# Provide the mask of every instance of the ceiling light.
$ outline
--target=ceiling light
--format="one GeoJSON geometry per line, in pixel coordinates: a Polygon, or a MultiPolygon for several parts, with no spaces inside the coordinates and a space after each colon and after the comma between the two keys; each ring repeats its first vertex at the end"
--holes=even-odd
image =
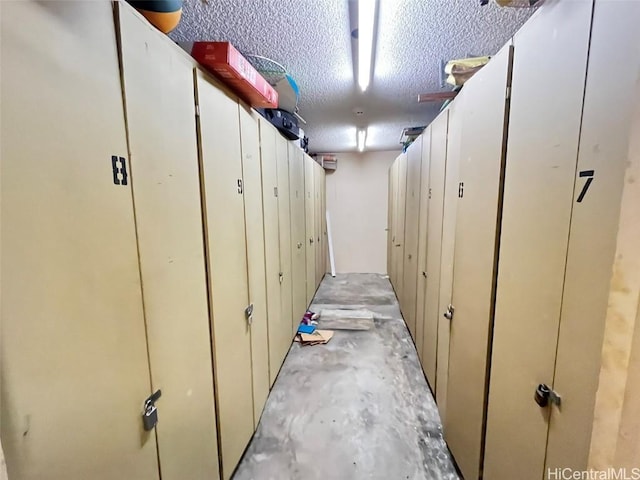
{"type": "Polygon", "coordinates": [[[374,26],[377,4],[377,0],[358,0],[358,83],[362,91],[365,92],[370,82],[372,66],[372,60],[374,36],[374,26]]]}
{"type": "Polygon", "coordinates": [[[359,152],[363,152],[366,142],[367,130],[366,128],[364,129],[359,129],[357,132],[357,148],[359,152]]]}

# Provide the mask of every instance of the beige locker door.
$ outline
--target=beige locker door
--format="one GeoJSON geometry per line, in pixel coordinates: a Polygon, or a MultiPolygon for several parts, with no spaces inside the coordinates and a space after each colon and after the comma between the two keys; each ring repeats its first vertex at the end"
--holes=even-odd
{"type": "Polygon", "coordinates": [[[324,274],[322,267],[322,262],[324,247],[324,239],[322,233],[322,204],[323,188],[324,172],[321,166],[314,161],[313,163],[315,170],[314,174],[315,184],[315,193],[316,197],[315,202],[315,209],[316,237],[315,241],[316,251],[316,261],[315,270],[316,274],[314,294],[320,283],[324,274]]]}
{"type": "Polygon", "coordinates": [[[395,191],[394,187],[395,177],[394,173],[395,169],[395,162],[389,167],[388,174],[387,223],[387,246],[386,253],[387,257],[386,261],[387,267],[387,274],[389,277],[391,283],[393,284],[393,270],[392,266],[393,262],[392,257],[393,245],[392,243],[394,239],[393,234],[394,230],[393,226],[394,216],[393,212],[394,206],[394,197],[395,191]]]}
{"type": "Polygon", "coordinates": [[[249,304],[253,306],[251,318],[251,360],[252,366],[254,423],[257,425],[267,398],[270,386],[269,377],[268,329],[265,260],[264,218],[262,208],[262,181],[258,124],[258,114],[243,104],[239,104],[239,109],[242,161],[242,172],[244,195],[244,211],[248,276],[249,294],[249,304]]]}
{"type": "Polygon", "coordinates": [[[396,273],[395,271],[396,281],[395,290],[400,304],[400,308],[404,316],[403,288],[404,270],[404,253],[405,217],[407,177],[407,153],[402,153],[398,159],[398,185],[396,205],[396,239],[394,244],[396,259],[395,257],[396,273]]]}
{"type": "Polygon", "coordinates": [[[151,391],[130,180],[121,174],[114,185],[112,155],[119,159],[116,166],[129,168],[113,12],[111,2],[49,2],[4,2],[0,3],[1,29],[1,149],[2,257],[1,432],[9,478],[17,480],[84,480],[159,479],[155,433],[144,433],[141,420],[142,404],[151,391]]]}
{"type": "MultiPolygon", "coordinates": [[[[459,177],[458,172],[460,157],[460,148],[462,133],[463,114],[459,111],[458,102],[454,102],[449,108],[446,154],[446,174],[443,207],[442,236],[441,245],[438,308],[437,345],[435,393],[441,419],[445,424],[446,414],[450,332],[451,322],[444,315],[452,301],[453,287],[453,268],[456,237],[455,233],[459,186],[459,177]]],[[[464,96],[464,91],[458,96],[461,100],[464,96]]]]}
{"type": "Polygon", "coordinates": [[[297,331],[299,323],[306,310],[307,303],[306,298],[306,261],[305,204],[304,199],[305,193],[303,151],[293,143],[288,142],[289,160],[291,231],[292,273],[293,317],[292,330],[297,331]]]}
{"type": "Polygon", "coordinates": [[[407,150],[407,185],[405,219],[405,243],[403,263],[404,274],[403,287],[404,319],[415,342],[416,334],[416,313],[418,262],[418,225],[420,201],[420,192],[422,149],[423,136],[419,136],[407,150]]]}
{"type": "Polygon", "coordinates": [[[485,476],[487,480],[508,478],[539,479],[543,476],[549,409],[541,409],[533,399],[537,385],[552,382],[553,377],[574,185],[592,8],[591,0],[549,3],[541,8],[514,38],[515,47],[502,222],[486,437],[485,476]],[[562,82],[558,82],[558,72],[562,72],[562,82]]]}
{"type": "Polygon", "coordinates": [[[640,76],[640,31],[637,27],[640,10],[640,2],[615,2],[595,0],[577,171],[571,222],[554,385],[554,389],[562,395],[562,409],[554,409],[551,418],[545,468],[561,468],[586,469],[591,435],[594,404],[600,369],[602,344],[612,266],[615,253],[617,222],[626,163],[633,104],[632,99],[637,80],[640,76]],[[616,88],[607,87],[612,71],[616,71],[616,88]]]}
{"type": "Polygon", "coordinates": [[[282,314],[281,303],[280,258],[278,204],[278,185],[276,139],[277,131],[266,119],[259,118],[262,180],[262,200],[264,220],[265,258],[268,324],[269,370],[270,386],[274,381],[285,357],[291,341],[290,330],[291,321],[282,314]]]}
{"type": "Polygon", "coordinates": [[[321,170],[321,217],[321,230],[323,241],[323,250],[321,254],[322,258],[321,260],[322,266],[322,270],[320,279],[322,280],[327,272],[328,268],[328,243],[326,219],[326,172],[323,167],[321,170]]]}
{"type": "Polygon", "coordinates": [[[448,110],[444,110],[434,121],[431,125],[431,151],[429,181],[429,204],[427,232],[427,251],[426,266],[427,280],[425,294],[423,341],[423,369],[432,388],[436,385],[436,360],[438,341],[438,322],[441,314],[438,309],[438,304],[440,280],[440,262],[444,196],[447,153],[448,110]]]}
{"type": "Polygon", "coordinates": [[[310,157],[303,153],[304,175],[304,190],[305,224],[306,260],[305,258],[306,270],[306,305],[310,303],[315,291],[316,275],[316,235],[315,230],[316,226],[315,215],[315,192],[314,167],[315,161],[310,157]]]}
{"type": "Polygon", "coordinates": [[[276,143],[278,190],[279,230],[280,258],[281,286],[281,313],[283,322],[286,326],[286,331],[280,333],[289,337],[289,344],[292,338],[293,318],[293,275],[291,242],[292,244],[292,227],[290,207],[290,201],[288,141],[280,134],[276,132],[276,143]]]}
{"type": "Polygon", "coordinates": [[[242,160],[237,101],[229,97],[212,83],[207,75],[198,70],[196,76],[196,88],[199,111],[198,133],[200,152],[200,164],[205,227],[205,237],[208,266],[213,338],[214,368],[217,398],[219,435],[222,461],[222,475],[226,480],[230,477],[254,431],[251,343],[250,327],[245,311],[249,303],[242,175],[242,160]]]}
{"type": "Polygon", "coordinates": [[[157,403],[160,421],[157,431],[162,479],[202,478],[218,478],[217,443],[207,288],[202,228],[192,62],[168,39],[125,3],[118,5],[129,147],[141,272],[153,390],[162,389],[162,397],[157,403]]]}
{"type": "Polygon", "coordinates": [[[445,438],[465,478],[479,478],[485,411],[488,348],[494,300],[494,280],[497,261],[498,219],[501,197],[507,111],[506,98],[509,84],[513,48],[507,45],[465,86],[463,97],[456,99],[456,111],[449,122],[452,130],[454,118],[462,117],[462,134],[460,140],[458,202],[456,215],[452,305],[455,309],[450,331],[446,417],[444,425],[445,438]]]}
{"type": "Polygon", "coordinates": [[[426,269],[427,247],[427,233],[429,198],[429,181],[431,146],[431,126],[428,126],[422,134],[421,165],[419,204],[418,215],[418,246],[417,269],[416,300],[416,332],[414,338],[418,355],[421,361],[423,353],[425,300],[427,277],[426,269]]]}

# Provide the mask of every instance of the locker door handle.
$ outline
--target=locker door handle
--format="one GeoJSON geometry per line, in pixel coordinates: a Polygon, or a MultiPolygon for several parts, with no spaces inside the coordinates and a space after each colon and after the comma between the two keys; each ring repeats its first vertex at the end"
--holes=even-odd
{"type": "Polygon", "coordinates": [[[423,271],[422,274],[423,277],[426,278],[427,278],[427,272],[425,271],[423,271]]]}
{"type": "Polygon", "coordinates": [[[301,249],[302,245],[302,243],[300,242],[297,243],[297,248],[300,249],[301,249]]]}
{"type": "Polygon", "coordinates": [[[309,238],[309,243],[312,244],[314,243],[314,239],[313,238],[309,238]]]}
{"type": "Polygon", "coordinates": [[[254,304],[251,303],[251,304],[247,306],[245,310],[245,314],[247,321],[248,325],[251,326],[253,321],[253,316],[252,318],[254,308],[254,304]]]}

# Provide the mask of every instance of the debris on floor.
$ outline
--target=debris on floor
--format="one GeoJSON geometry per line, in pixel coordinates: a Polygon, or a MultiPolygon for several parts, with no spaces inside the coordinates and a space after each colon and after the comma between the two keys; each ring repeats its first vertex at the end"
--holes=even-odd
{"type": "Polygon", "coordinates": [[[329,342],[333,336],[335,332],[328,330],[316,330],[312,333],[298,333],[295,338],[295,341],[300,343],[303,346],[309,346],[314,345],[325,344],[329,342]]]}
{"type": "Polygon", "coordinates": [[[366,309],[324,309],[320,311],[319,327],[335,330],[371,330],[374,326],[374,313],[366,309]]]}

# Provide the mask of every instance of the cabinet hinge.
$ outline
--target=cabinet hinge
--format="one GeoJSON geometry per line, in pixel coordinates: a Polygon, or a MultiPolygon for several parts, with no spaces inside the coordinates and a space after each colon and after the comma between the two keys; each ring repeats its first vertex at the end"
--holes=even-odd
{"type": "Polygon", "coordinates": [[[505,97],[508,101],[511,97],[511,86],[507,86],[506,89],[506,97],[505,97]]]}
{"type": "Polygon", "coordinates": [[[199,117],[200,116],[200,112],[199,105],[195,105],[195,113],[196,117],[199,117]]]}

